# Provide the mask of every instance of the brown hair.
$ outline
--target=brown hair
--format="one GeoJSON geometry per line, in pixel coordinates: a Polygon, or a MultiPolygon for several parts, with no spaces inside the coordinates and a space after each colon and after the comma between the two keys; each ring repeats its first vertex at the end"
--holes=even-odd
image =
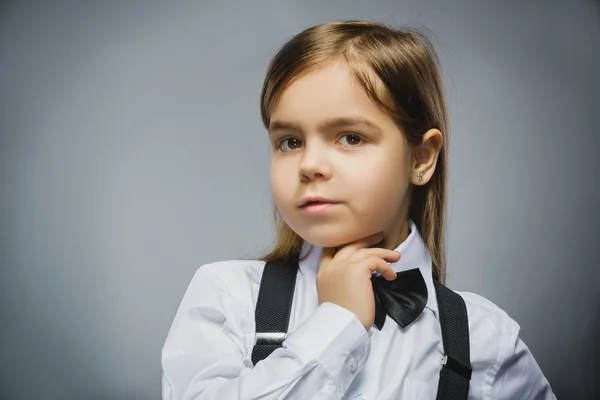
{"type": "MultiPolygon", "coordinates": [[[[393,29],[379,23],[364,21],[347,21],[321,24],[307,29],[287,41],[275,55],[268,67],[261,94],[261,115],[265,127],[269,128],[271,111],[282,93],[291,82],[302,74],[336,60],[345,62],[369,96],[393,117],[411,145],[421,144],[423,135],[430,129],[438,128],[444,136],[444,144],[440,152],[434,174],[427,184],[420,186],[413,186],[409,212],[409,217],[414,221],[426,244],[431,255],[433,267],[433,277],[443,283],[445,279],[445,261],[444,228],[446,205],[448,126],[444,91],[437,57],[433,44],[423,33],[414,29],[393,29]]],[[[276,236],[274,248],[260,259],[264,261],[297,257],[302,247],[303,239],[286,224],[273,202],[276,236]]]]}

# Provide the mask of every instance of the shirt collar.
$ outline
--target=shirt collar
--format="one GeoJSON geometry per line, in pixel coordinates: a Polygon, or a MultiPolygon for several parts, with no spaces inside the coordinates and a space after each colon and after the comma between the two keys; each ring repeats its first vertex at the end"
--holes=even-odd
{"type": "MultiPolygon", "coordinates": [[[[433,283],[431,258],[428,249],[421,236],[414,222],[409,219],[409,228],[410,232],[407,238],[398,246],[394,250],[399,251],[401,255],[399,261],[390,264],[395,272],[403,271],[415,268],[419,268],[427,286],[428,296],[426,307],[435,312],[438,311],[435,288],[433,283]]],[[[303,256],[309,252],[307,257],[299,262],[299,268],[302,274],[307,278],[316,279],[316,275],[323,247],[313,246],[309,242],[304,241],[300,255],[303,256]]]]}

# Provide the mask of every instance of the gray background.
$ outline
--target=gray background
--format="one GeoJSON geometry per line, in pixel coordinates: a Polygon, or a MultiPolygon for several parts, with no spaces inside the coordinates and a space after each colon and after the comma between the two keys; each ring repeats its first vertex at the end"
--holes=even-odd
{"type": "Polygon", "coordinates": [[[521,324],[523,337],[560,398],[592,398],[599,390],[598,378],[600,291],[597,281],[600,195],[597,120],[600,109],[600,6],[594,1],[483,2],[473,1],[319,1],[155,3],[141,2],[2,3],[0,7],[0,399],[158,399],[160,395],[160,351],[176,310],[194,271],[205,262],[258,255],[270,244],[269,142],[259,119],[258,98],[267,61],[285,40],[310,25],[331,20],[367,18],[395,25],[425,26],[435,35],[445,70],[452,124],[448,245],[450,287],[480,293],[499,305],[521,324]]]}

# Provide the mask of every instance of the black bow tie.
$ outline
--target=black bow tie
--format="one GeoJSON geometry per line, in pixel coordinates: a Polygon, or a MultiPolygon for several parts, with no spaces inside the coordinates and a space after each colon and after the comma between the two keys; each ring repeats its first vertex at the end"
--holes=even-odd
{"type": "Polygon", "coordinates": [[[371,277],[375,299],[375,318],[374,322],[378,329],[382,330],[386,317],[386,313],[403,328],[411,324],[422,312],[427,302],[428,296],[427,287],[425,282],[419,269],[415,268],[397,273],[396,279],[392,281],[387,280],[381,276],[371,277]]]}

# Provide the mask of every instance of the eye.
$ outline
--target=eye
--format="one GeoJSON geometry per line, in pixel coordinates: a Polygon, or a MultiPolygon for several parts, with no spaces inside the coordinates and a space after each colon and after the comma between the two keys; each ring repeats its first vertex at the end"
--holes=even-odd
{"type": "Polygon", "coordinates": [[[363,140],[361,136],[356,134],[345,134],[341,137],[340,142],[344,138],[348,139],[346,141],[348,144],[344,146],[354,147],[361,143],[363,140]]]}
{"type": "Polygon", "coordinates": [[[295,138],[285,138],[278,142],[276,148],[280,151],[284,152],[291,151],[297,148],[301,147],[301,142],[299,139],[295,138]],[[287,150],[285,147],[287,143],[287,150]]]}

